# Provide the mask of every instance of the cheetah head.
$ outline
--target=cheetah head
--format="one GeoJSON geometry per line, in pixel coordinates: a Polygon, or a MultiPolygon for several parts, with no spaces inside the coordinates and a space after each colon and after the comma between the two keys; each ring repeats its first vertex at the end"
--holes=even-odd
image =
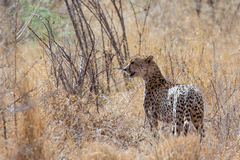
{"type": "Polygon", "coordinates": [[[153,60],[153,56],[151,55],[147,56],[141,57],[135,57],[131,59],[129,64],[123,69],[128,75],[129,73],[129,76],[130,78],[139,77],[143,78],[147,76],[145,75],[149,75],[147,74],[152,70],[151,66],[156,63],[153,60]]]}

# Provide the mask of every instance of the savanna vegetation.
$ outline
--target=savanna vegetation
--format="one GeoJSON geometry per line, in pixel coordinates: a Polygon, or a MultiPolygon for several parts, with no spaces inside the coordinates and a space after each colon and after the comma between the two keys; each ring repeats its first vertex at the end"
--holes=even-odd
{"type": "Polygon", "coordinates": [[[240,159],[240,26],[240,2],[236,0],[94,0],[14,0],[1,0],[0,5],[0,133],[0,159],[122,159],[215,159],[240,159]],[[139,78],[129,79],[122,69],[134,55],[153,55],[164,76],[176,83],[191,83],[201,90],[205,103],[205,117],[204,121],[206,136],[201,144],[194,128],[190,124],[190,134],[186,137],[181,135],[175,139],[170,133],[170,126],[160,122],[158,139],[153,137],[142,106],[143,100],[144,82],[139,78]]]}

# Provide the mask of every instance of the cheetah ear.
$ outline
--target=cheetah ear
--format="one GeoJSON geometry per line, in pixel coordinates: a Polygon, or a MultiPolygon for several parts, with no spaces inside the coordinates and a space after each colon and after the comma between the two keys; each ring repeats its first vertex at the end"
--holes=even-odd
{"type": "Polygon", "coordinates": [[[148,57],[144,60],[148,63],[149,63],[153,60],[153,56],[151,55],[147,56],[148,57]]]}

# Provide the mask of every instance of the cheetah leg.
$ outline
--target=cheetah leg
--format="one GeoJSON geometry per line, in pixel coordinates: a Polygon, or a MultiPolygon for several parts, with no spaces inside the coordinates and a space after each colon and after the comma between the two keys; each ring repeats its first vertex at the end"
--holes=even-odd
{"type": "Polygon", "coordinates": [[[175,123],[172,123],[172,135],[176,134],[175,133],[175,123]]]}
{"type": "Polygon", "coordinates": [[[204,115],[204,103],[202,98],[200,99],[199,108],[201,109],[199,109],[201,113],[201,120],[200,127],[201,131],[200,129],[201,138],[200,136],[200,142],[202,142],[202,138],[206,137],[205,136],[204,123],[203,125],[204,115]]]}
{"type": "Polygon", "coordinates": [[[198,136],[200,134],[201,137],[200,138],[201,141],[202,137],[205,137],[204,129],[203,126],[204,128],[203,122],[203,118],[201,119],[197,119],[198,116],[196,114],[192,114],[194,115],[191,115],[191,119],[197,131],[198,136]]]}
{"type": "Polygon", "coordinates": [[[152,120],[150,124],[151,126],[151,132],[152,132],[154,137],[157,138],[158,131],[157,130],[158,124],[158,120],[156,118],[152,118],[152,120]]]}
{"type": "Polygon", "coordinates": [[[153,132],[154,137],[158,136],[157,135],[158,122],[157,115],[156,113],[151,114],[147,112],[146,111],[148,122],[149,120],[150,127],[151,125],[150,131],[153,132]]]}
{"type": "Polygon", "coordinates": [[[177,95],[174,96],[173,111],[173,118],[174,124],[172,129],[173,131],[172,132],[177,136],[181,135],[180,134],[180,128],[178,123],[179,119],[178,121],[179,115],[177,113],[177,97],[178,99],[177,95]]]}
{"type": "Polygon", "coordinates": [[[177,114],[176,119],[177,120],[176,125],[178,126],[179,130],[177,131],[178,135],[179,135],[182,130],[183,132],[183,125],[184,121],[183,123],[184,118],[184,114],[183,116],[181,109],[181,105],[180,102],[177,106],[177,111],[176,116],[177,114]]]}
{"type": "Polygon", "coordinates": [[[186,107],[184,109],[184,124],[183,128],[184,132],[184,135],[187,136],[189,127],[190,119],[191,119],[190,115],[191,111],[190,105],[186,105],[186,107]]]}
{"type": "Polygon", "coordinates": [[[183,96],[181,95],[175,94],[177,95],[174,95],[173,113],[173,118],[175,125],[175,132],[177,136],[179,136],[181,131],[183,130],[183,123],[184,115],[182,111],[182,106],[184,106],[185,101],[183,96]]]}
{"type": "Polygon", "coordinates": [[[203,121],[200,127],[201,127],[201,133],[200,142],[202,142],[202,140],[205,136],[205,133],[203,121]]]}
{"type": "Polygon", "coordinates": [[[190,120],[183,120],[185,121],[184,124],[184,128],[183,126],[184,131],[184,135],[187,136],[188,133],[189,123],[190,120]]]}
{"type": "Polygon", "coordinates": [[[179,125],[179,120],[177,119],[176,123],[175,121],[175,125],[174,129],[175,127],[175,132],[177,136],[179,136],[181,131],[183,130],[183,126],[181,125],[179,125]]]}
{"type": "Polygon", "coordinates": [[[176,117],[177,119],[176,110],[176,100],[174,100],[173,109],[173,120],[172,131],[173,135],[178,134],[176,133],[180,130],[179,129],[177,125],[177,122],[176,117]]]}
{"type": "MultiPolygon", "coordinates": [[[[183,118],[180,113],[178,108],[174,107],[173,112],[173,116],[174,124],[172,128],[172,132],[173,134],[176,133],[176,136],[179,136],[181,131],[183,130],[183,127],[181,118],[183,118]]],[[[178,105],[177,107],[179,107],[178,105]]]]}
{"type": "Polygon", "coordinates": [[[197,131],[198,136],[200,133],[200,142],[201,142],[203,137],[205,137],[205,134],[203,121],[204,117],[203,108],[203,102],[200,98],[200,101],[197,102],[197,105],[193,106],[193,109],[195,112],[191,114],[191,119],[197,131]]]}
{"type": "Polygon", "coordinates": [[[199,122],[194,121],[193,123],[197,131],[197,135],[201,134],[200,135],[200,142],[202,142],[202,138],[206,137],[205,136],[204,125],[202,120],[199,122]]]}
{"type": "Polygon", "coordinates": [[[158,122],[158,120],[154,117],[153,117],[150,123],[151,127],[151,131],[153,132],[157,132],[158,122]]]}

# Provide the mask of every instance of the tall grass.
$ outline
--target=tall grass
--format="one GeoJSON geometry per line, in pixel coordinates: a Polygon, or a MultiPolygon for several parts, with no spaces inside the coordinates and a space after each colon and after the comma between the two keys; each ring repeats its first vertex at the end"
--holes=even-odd
{"type": "MultiPolygon", "coordinates": [[[[71,56],[73,64],[78,66],[82,52],[78,43],[79,40],[73,29],[72,23],[66,22],[69,27],[63,28],[67,33],[71,32],[74,37],[63,36],[55,37],[54,30],[58,29],[51,20],[47,21],[39,14],[42,19],[35,17],[40,23],[44,22],[47,28],[53,28],[52,36],[44,30],[42,35],[31,26],[41,40],[40,45],[31,37],[35,37],[29,29],[32,36],[14,44],[14,37],[10,36],[13,19],[11,15],[15,10],[7,10],[3,2],[1,8],[8,14],[2,14],[0,31],[1,57],[0,79],[1,121],[0,126],[1,142],[0,159],[240,159],[240,91],[239,65],[240,59],[240,33],[239,24],[240,4],[236,1],[195,1],[191,0],[183,1],[156,1],[144,1],[122,1],[122,13],[120,10],[120,19],[123,15],[128,49],[130,57],[140,54],[152,54],[155,60],[160,67],[165,77],[169,78],[176,83],[192,83],[200,89],[203,95],[205,104],[205,123],[206,136],[202,144],[200,144],[194,127],[190,126],[190,134],[186,137],[181,136],[176,139],[169,134],[170,126],[160,123],[158,140],[152,137],[142,106],[144,85],[141,79],[126,80],[121,70],[111,69],[109,68],[120,68],[120,64],[127,63],[129,57],[120,62],[116,55],[125,53],[124,47],[118,44],[124,38],[121,24],[113,3],[105,1],[99,3],[103,9],[101,13],[105,14],[110,25],[109,30],[113,29],[117,47],[121,48],[122,53],[117,52],[108,36],[108,32],[103,32],[104,25],[91,15],[87,8],[82,8],[87,19],[86,24],[90,26],[95,37],[94,43],[98,43],[93,53],[92,66],[86,70],[84,85],[85,96],[81,96],[82,92],[70,92],[62,82],[70,82],[74,90],[74,77],[73,72],[80,73],[81,68],[71,71],[70,62],[57,63],[62,59],[57,56],[65,53],[71,56]],[[63,81],[59,75],[58,66],[62,66],[66,75],[63,81]],[[91,78],[98,73],[103,73],[98,76],[98,83],[91,78]],[[52,49],[40,46],[46,41],[48,46],[52,45],[52,49]],[[16,83],[14,83],[14,73],[16,69],[16,83]],[[13,62],[16,54],[16,64],[13,62]],[[13,117],[16,113],[16,121],[13,117]]],[[[65,2],[52,10],[62,9],[60,15],[69,14],[65,2]]],[[[73,1],[68,1],[73,14],[77,16],[78,11],[73,10],[72,5],[73,1]]],[[[120,4],[115,2],[116,7],[120,9],[120,4]]],[[[84,43],[90,43],[87,39],[84,43]]],[[[12,8],[16,7],[13,3],[12,8]]]]}

